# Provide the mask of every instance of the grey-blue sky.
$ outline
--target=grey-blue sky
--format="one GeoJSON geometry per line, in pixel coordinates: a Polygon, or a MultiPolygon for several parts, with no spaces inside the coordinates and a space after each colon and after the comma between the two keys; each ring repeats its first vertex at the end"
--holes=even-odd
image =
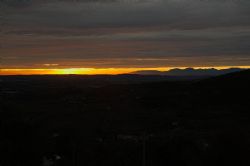
{"type": "Polygon", "coordinates": [[[16,67],[23,68],[41,68],[43,64],[56,63],[61,67],[151,67],[174,66],[229,66],[250,65],[250,2],[246,0],[147,0],[80,0],[76,1],[70,0],[58,1],[54,0],[50,1],[34,0],[0,0],[2,8],[1,13],[1,25],[2,47],[0,52],[4,60],[3,67],[8,68],[16,67]]]}

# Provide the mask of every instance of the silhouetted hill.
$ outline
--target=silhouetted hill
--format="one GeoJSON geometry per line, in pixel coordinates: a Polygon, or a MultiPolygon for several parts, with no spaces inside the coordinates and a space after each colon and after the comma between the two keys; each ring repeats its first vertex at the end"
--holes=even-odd
{"type": "Polygon", "coordinates": [[[212,87],[219,87],[223,88],[224,87],[232,87],[230,88],[236,89],[249,88],[250,82],[250,69],[246,70],[244,70],[227,74],[210,78],[206,79],[203,80],[199,82],[199,86],[200,85],[206,86],[205,85],[212,87]]]}
{"type": "Polygon", "coordinates": [[[139,71],[133,72],[133,74],[150,75],[159,75],[176,76],[214,76],[221,75],[225,74],[240,71],[244,69],[236,68],[223,69],[219,70],[214,68],[208,69],[199,69],[189,68],[183,69],[175,68],[177,69],[172,69],[168,71],[164,71],[150,70],[139,71]]]}
{"type": "Polygon", "coordinates": [[[147,156],[146,165],[151,166],[176,165],[176,166],[193,165],[205,166],[216,165],[222,166],[240,162],[250,163],[248,155],[250,150],[250,105],[249,98],[250,70],[246,70],[200,80],[188,80],[182,81],[174,80],[168,81],[166,76],[156,76],[125,75],[111,76],[106,75],[98,76],[78,76],[74,75],[60,76],[1,76],[0,107],[0,161],[4,161],[6,166],[24,166],[42,165],[42,160],[45,156],[52,160],[55,155],[59,155],[62,159],[56,162],[56,166],[77,165],[86,165],[95,166],[100,165],[121,166],[126,165],[137,166],[142,164],[143,154],[147,156]]]}
{"type": "Polygon", "coordinates": [[[202,114],[206,115],[213,110],[217,114],[222,114],[219,112],[224,112],[228,114],[234,114],[234,116],[238,116],[242,114],[249,114],[249,110],[250,106],[249,99],[248,97],[250,92],[250,70],[243,70],[245,71],[236,72],[220,76],[210,78],[199,81],[194,83],[188,87],[189,94],[188,97],[188,102],[196,106],[193,110],[197,109],[196,115],[201,114],[200,109],[205,110],[202,114]]]}

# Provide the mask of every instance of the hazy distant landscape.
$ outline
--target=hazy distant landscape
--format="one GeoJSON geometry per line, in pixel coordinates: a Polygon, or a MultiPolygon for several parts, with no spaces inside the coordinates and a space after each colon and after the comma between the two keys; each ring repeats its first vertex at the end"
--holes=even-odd
{"type": "Polygon", "coordinates": [[[232,166],[250,166],[250,0],[0,0],[0,166],[232,166]]]}
{"type": "Polygon", "coordinates": [[[73,75],[53,76],[0,76],[1,89],[0,136],[0,163],[5,166],[54,165],[58,166],[65,165],[79,166],[84,165],[94,166],[107,165],[113,166],[132,165],[152,166],[171,165],[246,165],[250,164],[248,156],[250,149],[250,116],[249,111],[250,69],[218,76],[195,79],[174,79],[164,76],[150,75],[122,75],[112,76],[108,75],[90,76],[73,75]]]}
{"type": "Polygon", "coordinates": [[[174,68],[167,71],[148,70],[144,70],[132,72],[132,74],[147,75],[156,75],[173,76],[186,76],[187,78],[198,77],[203,77],[216,76],[230,73],[245,70],[240,68],[236,68],[220,69],[220,70],[215,68],[201,69],[188,68],[182,69],[178,68],[174,68]]]}

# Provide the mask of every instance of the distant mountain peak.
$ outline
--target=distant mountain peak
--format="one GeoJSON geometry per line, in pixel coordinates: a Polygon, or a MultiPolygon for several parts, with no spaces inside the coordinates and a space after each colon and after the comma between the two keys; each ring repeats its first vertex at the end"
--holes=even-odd
{"type": "Polygon", "coordinates": [[[143,70],[134,72],[131,74],[149,75],[158,75],[175,76],[214,76],[226,74],[230,73],[245,70],[240,68],[236,68],[220,69],[220,70],[215,68],[203,69],[187,68],[183,69],[177,68],[172,69],[167,71],[147,70],[143,70]]]}

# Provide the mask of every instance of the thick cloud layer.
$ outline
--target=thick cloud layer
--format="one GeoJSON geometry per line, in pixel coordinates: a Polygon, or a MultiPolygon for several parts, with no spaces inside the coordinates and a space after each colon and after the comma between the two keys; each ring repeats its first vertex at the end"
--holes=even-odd
{"type": "Polygon", "coordinates": [[[4,60],[3,65],[6,68],[17,67],[42,67],[43,64],[56,63],[63,67],[148,67],[171,66],[238,66],[246,65],[250,67],[250,2],[246,0],[233,1],[229,0],[120,0],[53,0],[48,1],[44,0],[0,0],[1,10],[1,24],[2,46],[0,53],[4,60]]]}

